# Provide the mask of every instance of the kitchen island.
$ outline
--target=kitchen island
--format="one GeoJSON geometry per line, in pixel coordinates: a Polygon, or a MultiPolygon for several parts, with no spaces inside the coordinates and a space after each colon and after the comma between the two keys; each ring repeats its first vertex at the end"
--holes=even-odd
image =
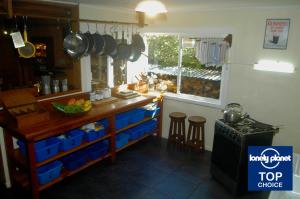
{"type": "Polygon", "coordinates": [[[49,100],[38,102],[49,111],[50,117],[48,121],[29,127],[30,128],[19,129],[12,125],[10,125],[5,122],[3,114],[0,117],[0,123],[4,130],[5,140],[8,157],[11,180],[14,186],[19,185],[30,190],[34,199],[39,198],[39,192],[64,179],[104,159],[109,158],[114,161],[118,152],[151,135],[161,136],[161,127],[162,97],[144,95],[130,99],[118,99],[114,102],[102,104],[94,104],[92,109],[85,114],[73,116],[69,116],[54,110],[51,104],[54,101],[65,102],[72,97],[87,99],[88,95],[86,93],[75,96],[70,96],[52,100],[49,100]],[[45,139],[58,136],[70,130],[79,128],[84,125],[89,123],[96,122],[105,118],[108,120],[108,127],[105,135],[95,140],[89,142],[84,141],[78,146],[66,151],[61,151],[54,156],[43,161],[38,162],[35,152],[35,143],[45,139]],[[107,154],[96,159],[87,161],[84,165],[74,170],[70,171],[63,168],[59,177],[46,184],[40,184],[37,175],[37,168],[48,164],[80,150],[84,149],[103,140],[109,140],[109,149],[107,154]],[[160,113],[154,116],[157,120],[157,126],[153,133],[144,135],[135,140],[130,141],[125,145],[120,148],[116,148],[116,136],[120,133],[149,121],[153,119],[153,117],[146,117],[142,120],[138,122],[130,124],[120,129],[116,129],[116,118],[117,114],[122,113],[143,106],[156,101],[161,110],[160,113]],[[14,149],[13,142],[13,137],[22,141],[25,145],[27,156],[22,155],[20,149],[14,149]]]}

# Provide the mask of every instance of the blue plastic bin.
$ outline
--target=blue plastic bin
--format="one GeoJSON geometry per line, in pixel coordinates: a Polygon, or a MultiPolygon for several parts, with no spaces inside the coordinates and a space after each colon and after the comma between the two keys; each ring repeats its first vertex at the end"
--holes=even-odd
{"type": "Polygon", "coordinates": [[[118,114],[116,117],[116,123],[115,125],[117,130],[124,128],[127,126],[128,126],[129,121],[128,114],[126,113],[121,113],[123,114],[118,114]]]}
{"type": "Polygon", "coordinates": [[[144,135],[144,129],[142,125],[138,125],[140,126],[137,126],[133,128],[130,129],[127,133],[129,136],[129,140],[131,141],[139,139],[140,137],[144,135]]]}
{"type": "Polygon", "coordinates": [[[100,142],[98,143],[93,145],[87,148],[87,151],[89,159],[94,160],[98,159],[98,158],[102,157],[108,153],[108,145],[104,142],[100,142]]]}
{"type": "Polygon", "coordinates": [[[145,131],[145,133],[153,133],[154,131],[157,127],[157,119],[153,119],[149,121],[148,121],[143,124],[145,131]]]}
{"type": "MultiPolygon", "coordinates": [[[[37,162],[41,162],[52,157],[56,155],[59,151],[60,140],[54,137],[52,138],[51,138],[39,141],[34,144],[35,148],[35,152],[36,160],[37,162]]],[[[22,141],[18,140],[17,143],[19,145],[21,153],[25,156],[26,154],[26,149],[25,145],[22,141]]]]}
{"type": "Polygon", "coordinates": [[[105,131],[106,130],[102,129],[98,131],[93,130],[88,132],[85,132],[84,135],[84,139],[88,142],[94,141],[95,140],[101,137],[105,136],[105,131]]]}
{"type": "Polygon", "coordinates": [[[129,123],[136,123],[142,121],[145,117],[145,109],[141,108],[136,108],[138,109],[134,109],[128,113],[129,121],[129,123]]]}
{"type": "Polygon", "coordinates": [[[103,119],[96,122],[96,123],[104,126],[104,129],[107,130],[109,125],[109,123],[108,119],[103,119]]]}
{"type": "Polygon", "coordinates": [[[63,163],[64,168],[70,171],[71,171],[75,170],[79,168],[85,164],[86,164],[88,155],[86,150],[82,150],[71,154],[61,159],[63,163]]]}
{"type": "Polygon", "coordinates": [[[58,161],[55,161],[48,164],[38,168],[37,169],[38,180],[41,185],[46,184],[59,177],[61,173],[62,165],[63,165],[62,162],[58,161]]]}
{"type": "Polygon", "coordinates": [[[128,144],[129,140],[129,135],[125,133],[121,133],[117,135],[116,138],[116,147],[117,149],[121,148],[127,144],[128,144]]]}
{"type": "Polygon", "coordinates": [[[60,150],[65,151],[67,151],[78,146],[82,143],[84,133],[83,131],[79,129],[75,129],[75,130],[70,131],[67,133],[66,134],[66,138],[60,138],[61,143],[60,146],[60,150]]]}
{"type": "Polygon", "coordinates": [[[151,109],[145,109],[145,117],[149,117],[154,118],[160,111],[160,107],[155,107],[151,109]]]}

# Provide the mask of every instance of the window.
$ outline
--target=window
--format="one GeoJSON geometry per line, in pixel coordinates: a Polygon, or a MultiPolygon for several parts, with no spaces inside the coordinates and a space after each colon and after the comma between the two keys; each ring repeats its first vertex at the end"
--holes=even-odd
{"type": "MultiPolygon", "coordinates": [[[[165,91],[173,98],[179,98],[197,102],[202,101],[208,102],[214,104],[221,105],[221,101],[224,96],[221,91],[224,91],[226,86],[226,62],[228,54],[229,44],[222,38],[212,38],[189,37],[171,34],[146,34],[145,36],[147,60],[145,71],[147,73],[149,86],[155,90],[165,91]]],[[[130,63],[128,69],[130,72],[130,63]]]]}

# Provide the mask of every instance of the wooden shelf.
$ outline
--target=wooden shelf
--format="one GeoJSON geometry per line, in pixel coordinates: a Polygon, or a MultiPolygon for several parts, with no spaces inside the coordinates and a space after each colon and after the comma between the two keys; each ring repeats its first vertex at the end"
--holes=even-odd
{"type": "Polygon", "coordinates": [[[117,149],[116,152],[119,152],[128,147],[146,138],[154,134],[152,134],[151,132],[151,134],[147,134],[136,140],[132,141],[131,141],[127,144],[121,148],[117,149]]]}
{"type": "MultiPolygon", "coordinates": [[[[72,153],[76,151],[91,145],[100,141],[108,138],[111,137],[111,134],[109,134],[93,141],[89,142],[84,141],[80,146],[74,148],[67,151],[63,151],[58,153],[58,154],[53,157],[46,160],[42,162],[38,162],[36,163],[36,167],[39,167],[44,165],[55,160],[60,158],[64,156],[72,153]]],[[[27,168],[26,159],[21,153],[19,149],[16,149],[14,152],[14,159],[17,165],[27,168]]]]}
{"type": "Polygon", "coordinates": [[[79,168],[73,171],[62,170],[61,175],[60,177],[44,185],[40,185],[38,189],[40,191],[45,189],[49,187],[58,182],[59,182],[65,178],[73,175],[85,169],[86,168],[90,167],[90,166],[95,164],[111,156],[111,153],[108,153],[108,154],[95,160],[91,160],[86,163],[86,164],[79,168]]]}
{"type": "Polygon", "coordinates": [[[123,128],[116,131],[116,133],[119,133],[133,127],[143,123],[147,121],[149,121],[153,119],[158,117],[159,115],[158,113],[156,116],[152,117],[147,117],[139,122],[131,124],[123,128]]]}

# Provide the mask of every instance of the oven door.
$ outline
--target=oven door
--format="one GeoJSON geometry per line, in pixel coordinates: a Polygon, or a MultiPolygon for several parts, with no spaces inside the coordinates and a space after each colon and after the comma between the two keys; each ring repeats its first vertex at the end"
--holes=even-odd
{"type": "Polygon", "coordinates": [[[241,159],[241,151],[242,153],[241,143],[237,143],[230,139],[230,131],[224,127],[221,127],[217,125],[216,124],[215,129],[212,156],[211,160],[214,165],[215,166],[219,168],[225,174],[230,178],[233,180],[237,180],[237,179],[239,175],[239,166],[241,159]]]}

